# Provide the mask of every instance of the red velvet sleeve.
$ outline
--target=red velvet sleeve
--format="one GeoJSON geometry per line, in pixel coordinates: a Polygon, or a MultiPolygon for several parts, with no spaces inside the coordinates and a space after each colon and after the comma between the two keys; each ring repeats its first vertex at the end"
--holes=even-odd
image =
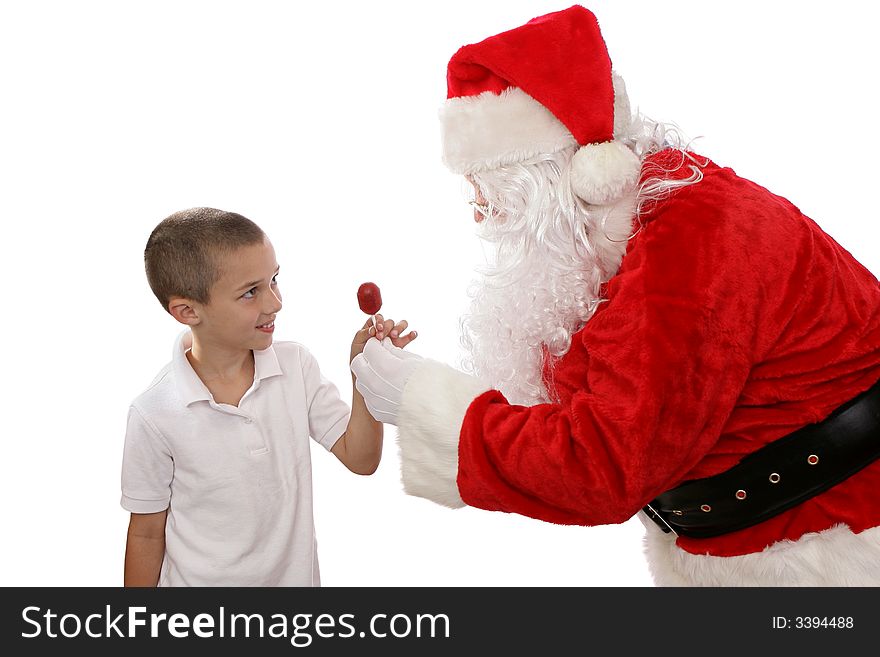
{"type": "Polygon", "coordinates": [[[556,367],[562,383],[575,391],[562,402],[525,407],[509,405],[499,391],[489,391],[471,402],[460,432],[458,487],[463,500],[474,507],[517,513],[560,524],[605,524],[626,521],[656,495],[675,485],[712,450],[748,379],[753,362],[769,349],[792,314],[808,273],[813,236],[799,212],[781,199],[716,167],[697,185],[683,189],[656,211],[651,221],[631,243],[618,274],[609,282],[607,300],[574,338],[571,349],[556,367]]]}

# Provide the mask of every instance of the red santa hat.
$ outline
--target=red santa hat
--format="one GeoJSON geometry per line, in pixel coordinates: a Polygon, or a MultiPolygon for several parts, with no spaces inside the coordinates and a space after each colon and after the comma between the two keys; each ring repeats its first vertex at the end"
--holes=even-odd
{"type": "Polygon", "coordinates": [[[459,49],[447,64],[448,98],[441,111],[443,162],[455,173],[469,174],[519,162],[541,155],[555,152],[576,144],[580,145],[570,164],[570,179],[573,191],[588,203],[603,205],[617,200],[638,181],[641,166],[639,158],[623,144],[614,140],[615,132],[626,128],[631,118],[623,81],[611,72],[611,61],[594,14],[579,5],[535,18],[524,25],[459,49]]]}

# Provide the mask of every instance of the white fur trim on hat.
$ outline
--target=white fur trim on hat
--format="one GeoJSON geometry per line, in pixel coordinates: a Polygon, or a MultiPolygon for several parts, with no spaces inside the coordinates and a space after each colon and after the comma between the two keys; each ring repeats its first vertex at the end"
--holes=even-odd
{"type": "Polygon", "coordinates": [[[613,134],[615,138],[619,138],[628,135],[632,124],[632,113],[625,83],[622,77],[612,70],[612,82],[614,94],[614,121],[613,134]]]}
{"type": "Polygon", "coordinates": [[[455,173],[469,174],[523,161],[540,154],[554,153],[576,143],[570,131],[546,108],[519,88],[509,87],[499,94],[489,91],[473,96],[448,99],[440,111],[444,164],[455,173]]]}
{"type": "Polygon", "coordinates": [[[595,144],[589,144],[578,149],[570,163],[570,180],[573,192],[588,203],[595,205],[606,205],[621,198],[637,184],[641,169],[641,162],[635,154],[621,142],[611,141],[595,144]]]}
{"type": "Polygon", "coordinates": [[[456,508],[464,506],[457,488],[459,434],[464,417],[471,401],[491,387],[473,377],[437,361],[426,359],[410,376],[404,388],[398,415],[397,441],[400,452],[402,480],[405,492],[411,495],[423,497],[445,506],[456,508]]]}
{"type": "MultiPolygon", "coordinates": [[[[443,161],[452,172],[466,175],[528,160],[539,155],[554,153],[577,143],[570,130],[539,102],[518,87],[510,87],[499,94],[489,91],[473,96],[449,98],[440,110],[443,161]]],[[[623,79],[617,73],[612,72],[614,95],[614,137],[621,137],[628,133],[632,119],[630,104],[623,79]]]]}

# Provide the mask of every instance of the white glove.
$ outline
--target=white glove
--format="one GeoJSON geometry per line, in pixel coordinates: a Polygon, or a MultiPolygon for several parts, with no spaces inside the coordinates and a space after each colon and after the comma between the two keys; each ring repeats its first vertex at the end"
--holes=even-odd
{"type": "Polygon", "coordinates": [[[356,378],[355,386],[363,397],[369,411],[376,420],[388,424],[397,425],[397,416],[404,387],[409,377],[424,359],[422,357],[394,346],[387,337],[380,342],[375,339],[368,340],[362,353],[355,357],[351,363],[351,369],[356,378]]]}

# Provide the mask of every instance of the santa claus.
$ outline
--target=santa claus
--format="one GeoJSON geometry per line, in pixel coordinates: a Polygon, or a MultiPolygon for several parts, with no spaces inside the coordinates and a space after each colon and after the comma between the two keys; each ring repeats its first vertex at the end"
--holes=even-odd
{"type": "Polygon", "coordinates": [[[448,98],[441,112],[444,163],[474,185],[474,213],[485,238],[495,243],[495,260],[482,276],[462,328],[470,356],[468,373],[393,347],[380,333],[352,363],[359,389],[375,418],[397,426],[404,490],[450,507],[468,506],[521,514],[552,523],[588,525],[620,523],[638,514],[646,526],[646,553],[657,585],[880,585],[880,288],[875,277],[790,202],[687,149],[669,127],[631,113],[624,85],[613,69],[595,16],[575,5],[460,49],[448,63],[448,98]]]}

